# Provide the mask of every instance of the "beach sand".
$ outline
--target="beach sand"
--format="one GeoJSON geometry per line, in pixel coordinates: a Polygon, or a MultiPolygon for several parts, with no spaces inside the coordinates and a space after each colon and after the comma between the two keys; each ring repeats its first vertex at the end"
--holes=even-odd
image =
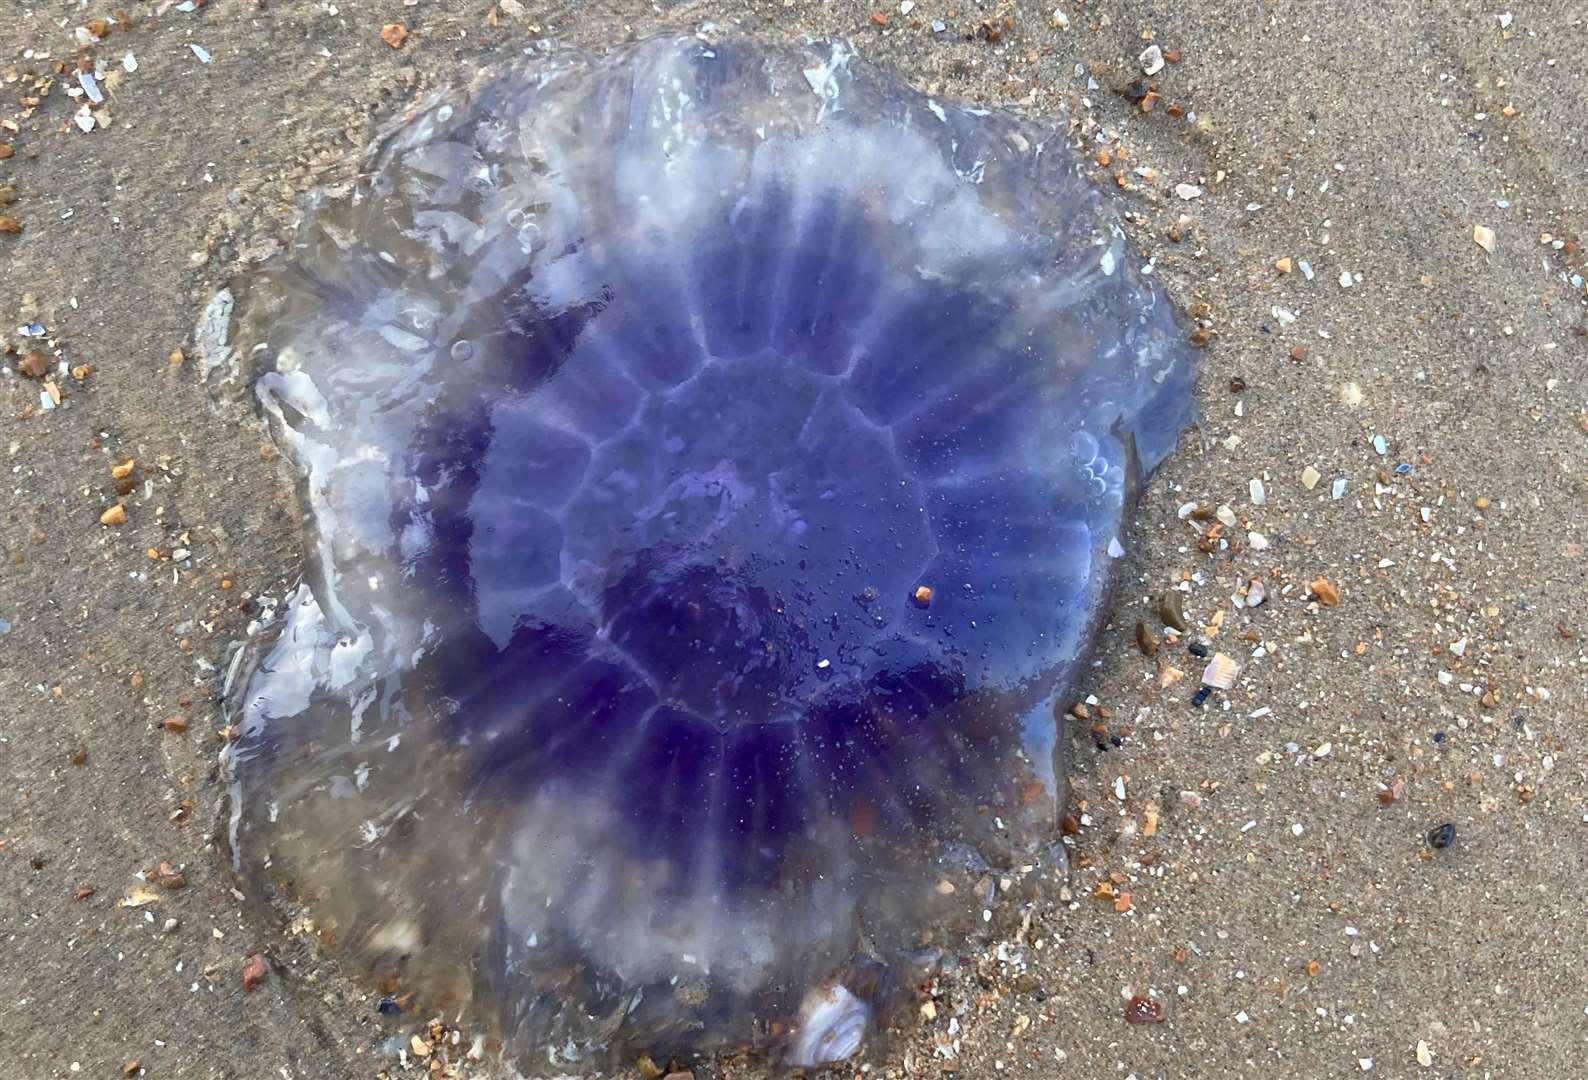
{"type": "MultiPolygon", "coordinates": [[[[663,28],[719,27],[774,41],[837,34],[929,92],[1019,109],[1110,155],[1096,180],[1117,193],[1134,244],[1178,302],[1205,320],[1200,422],[1149,486],[1128,540],[1118,609],[1078,695],[1096,701],[1074,722],[1075,902],[1047,907],[1025,934],[978,952],[872,1063],[870,1075],[1098,1077],[1345,1076],[1533,1077],[1581,1075],[1588,1004],[1582,900],[1588,876],[1585,656],[1588,441],[1583,232],[1588,231],[1588,11],[1569,0],[1504,4],[1111,0],[1050,6],[919,0],[908,14],[844,2],[546,3],[426,2],[211,0],[194,11],[134,0],[91,49],[118,74],[95,131],[78,131],[68,94],[76,28],[111,12],[42,0],[9,6],[0,30],[0,187],[14,187],[17,234],[0,234],[0,328],[14,355],[43,348],[63,402],[43,411],[38,380],[0,376],[6,490],[0,514],[0,999],[0,1074],[10,1077],[232,1077],[336,1080],[406,1073],[381,1044],[422,1031],[424,1017],[378,1017],[373,989],[345,977],[311,939],[245,915],[216,842],[219,663],[250,622],[258,596],[284,596],[302,572],[290,480],[259,425],[213,405],[196,374],[193,324],[214,292],[288,239],[296,196],[349,178],[375,126],[432,89],[550,36],[595,49],[663,28]],[[1235,687],[1192,709],[1202,662],[1167,644],[1152,661],[1135,649],[1135,628],[1177,584],[1192,626],[1243,665],[1235,687]],[[1158,73],[1150,112],[1130,95],[1148,39],[1179,58],[1158,73]],[[135,872],[164,863],[185,882],[129,907],[135,872]],[[124,525],[99,524],[116,495],[112,464],[137,460],[124,525]],[[1177,515],[1185,503],[1229,508],[1237,523],[1198,548],[1210,523],[1177,515]],[[1160,1002],[1162,1023],[1126,1024],[1131,995],[1160,1002]],[[1231,601],[1256,576],[1268,595],[1255,610],[1231,601]],[[248,993],[241,972],[256,953],[271,973],[248,993]],[[1448,822],[1455,843],[1432,849],[1426,834],[1448,822]],[[410,31],[400,49],[380,39],[388,22],[410,31]]],[[[699,1064],[695,1078],[758,1075],[753,1068],[699,1064]]]]}

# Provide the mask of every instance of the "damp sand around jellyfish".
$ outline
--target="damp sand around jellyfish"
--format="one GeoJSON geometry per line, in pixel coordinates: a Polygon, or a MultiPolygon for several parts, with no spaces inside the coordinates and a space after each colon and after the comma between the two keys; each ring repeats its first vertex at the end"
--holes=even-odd
{"type": "Polygon", "coordinates": [[[1192,366],[1165,298],[1137,273],[1106,205],[1081,177],[1061,129],[920,96],[830,41],[777,51],[686,37],[651,40],[598,59],[557,51],[436,100],[383,138],[355,192],[314,202],[288,260],[238,288],[236,351],[276,440],[297,468],[306,539],[306,582],[237,669],[230,692],[233,855],[242,878],[281,911],[305,911],[325,943],[380,983],[488,1017],[521,1067],[566,1072],[740,1047],[797,1066],[844,1059],[869,1044],[916,975],[981,930],[989,883],[1012,873],[1033,891],[1060,883],[1065,759],[1054,715],[1090,652],[1135,491],[1189,422],[1192,366]]]}

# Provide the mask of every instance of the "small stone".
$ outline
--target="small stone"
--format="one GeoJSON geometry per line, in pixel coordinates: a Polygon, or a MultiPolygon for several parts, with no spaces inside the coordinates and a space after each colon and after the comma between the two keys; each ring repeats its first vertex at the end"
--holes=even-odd
{"type": "Polygon", "coordinates": [[[400,49],[409,35],[409,33],[401,23],[391,23],[383,26],[379,35],[382,41],[394,49],[400,49]]]}
{"type": "Polygon", "coordinates": [[[1491,505],[1490,500],[1486,497],[1479,497],[1473,501],[1474,508],[1480,512],[1487,511],[1491,505]]]}
{"type": "Polygon", "coordinates": [[[1427,841],[1432,848],[1443,849],[1450,847],[1456,841],[1456,828],[1453,823],[1447,822],[1436,827],[1427,833],[1427,841]]]}
{"type": "Polygon", "coordinates": [[[1245,605],[1249,608],[1260,606],[1266,598],[1266,587],[1262,579],[1254,577],[1250,580],[1245,597],[1245,605]]]}
{"type": "Polygon", "coordinates": [[[1157,1024],[1163,1020],[1164,1010],[1160,1003],[1148,997],[1137,995],[1130,998],[1125,1009],[1125,1019],[1127,1023],[1135,1025],[1157,1024]]]}
{"type": "Polygon", "coordinates": [[[141,1067],[141,1062],[137,1059],[133,1059],[124,1063],[122,1067],[122,1074],[124,1078],[129,1078],[137,1075],[141,1067]]]}
{"type": "Polygon", "coordinates": [[[0,234],[7,234],[14,235],[18,234],[23,230],[21,225],[14,217],[6,217],[0,216],[0,234]]]}
{"type": "Polygon", "coordinates": [[[1188,629],[1188,625],[1184,618],[1180,593],[1175,590],[1167,590],[1162,594],[1158,606],[1158,615],[1164,625],[1184,634],[1188,629]]]}
{"type": "Polygon", "coordinates": [[[252,954],[245,961],[241,970],[241,978],[245,992],[252,992],[265,981],[269,969],[264,959],[259,954],[252,954]]]}
{"type": "Polygon", "coordinates": [[[1159,640],[1152,632],[1144,621],[1139,620],[1136,625],[1135,635],[1137,645],[1142,654],[1148,657],[1155,656],[1159,648],[1159,640]]]}
{"type": "Polygon", "coordinates": [[[1288,256],[1277,259],[1273,264],[1276,270],[1283,274],[1287,274],[1291,273],[1294,267],[1293,260],[1288,256]]]}
{"type": "Polygon", "coordinates": [[[188,721],[185,717],[178,715],[174,715],[166,718],[162,722],[162,726],[166,731],[178,734],[185,733],[188,729],[188,721]]]}
{"type": "Polygon", "coordinates": [[[1431,1067],[1433,1063],[1433,1055],[1426,1041],[1419,1040],[1416,1047],[1416,1059],[1419,1065],[1425,1068],[1431,1067]]]}
{"type": "Polygon", "coordinates": [[[418,1058],[426,1058],[432,1053],[432,1045],[424,1040],[419,1035],[415,1034],[410,1038],[410,1049],[418,1058]]]}
{"type": "Polygon", "coordinates": [[[8,185],[0,185],[0,207],[11,206],[16,200],[16,190],[14,186],[8,185]]]}
{"type": "Polygon", "coordinates": [[[129,457],[127,460],[111,467],[111,474],[113,479],[119,480],[128,478],[134,470],[135,466],[135,460],[129,457]]]}
{"type": "Polygon", "coordinates": [[[688,1070],[681,1070],[668,1073],[663,1078],[663,1080],[695,1080],[694,1072],[688,1070]]]}
{"type": "Polygon", "coordinates": [[[923,584],[918,586],[913,590],[911,598],[916,607],[925,608],[929,606],[933,596],[933,591],[931,587],[923,584]]]}
{"type": "Polygon", "coordinates": [[[32,378],[43,378],[49,370],[49,358],[44,354],[34,350],[23,355],[18,364],[21,373],[32,378]]]}
{"type": "Polygon", "coordinates": [[[1482,225],[1474,225],[1472,237],[1475,244],[1481,248],[1487,253],[1492,254],[1495,248],[1495,233],[1493,229],[1482,225]]]}
{"type": "Polygon", "coordinates": [[[1250,500],[1253,506],[1263,506],[1266,502],[1266,493],[1264,485],[1261,479],[1254,478],[1249,481],[1249,490],[1250,500]]]}
{"type": "Polygon", "coordinates": [[[1165,62],[1161,48],[1156,44],[1152,44],[1142,51],[1138,58],[1143,74],[1150,76],[1155,75],[1163,69],[1165,62]]]}
{"type": "Polygon", "coordinates": [[[104,511],[100,517],[100,524],[108,526],[119,526],[125,524],[127,520],[127,516],[124,506],[117,504],[104,511]]]}
{"type": "Polygon", "coordinates": [[[1309,583],[1309,589],[1323,606],[1333,608],[1339,604],[1339,594],[1336,588],[1328,579],[1320,577],[1309,583]]]}
{"type": "Polygon", "coordinates": [[[1201,188],[1187,183],[1177,184],[1174,190],[1177,196],[1184,200],[1189,201],[1200,197],[1203,193],[1201,188]]]}
{"type": "Polygon", "coordinates": [[[1303,469],[1300,480],[1303,486],[1308,490],[1313,490],[1321,479],[1321,473],[1310,464],[1303,469]]]}

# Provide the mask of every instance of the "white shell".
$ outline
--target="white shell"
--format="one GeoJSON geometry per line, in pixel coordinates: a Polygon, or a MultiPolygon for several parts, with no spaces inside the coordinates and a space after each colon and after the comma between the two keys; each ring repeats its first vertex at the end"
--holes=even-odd
{"type": "Polygon", "coordinates": [[[870,1008],[841,985],[833,985],[813,992],[806,997],[801,1010],[801,1019],[788,1055],[788,1062],[791,1066],[806,1068],[847,1059],[859,1051],[870,1022],[870,1008]]]}
{"type": "Polygon", "coordinates": [[[1203,672],[1202,684],[1219,689],[1230,689],[1234,684],[1240,669],[1238,662],[1224,653],[1215,653],[1203,672]]]}

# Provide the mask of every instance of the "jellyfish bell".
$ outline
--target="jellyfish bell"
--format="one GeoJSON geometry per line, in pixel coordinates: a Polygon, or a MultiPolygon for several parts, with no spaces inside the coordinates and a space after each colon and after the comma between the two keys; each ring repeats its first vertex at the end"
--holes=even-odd
{"type": "Polygon", "coordinates": [[[316,199],[287,258],[239,289],[236,353],[255,365],[254,398],[296,474],[305,528],[305,583],[236,666],[227,709],[240,734],[226,752],[237,872],[279,910],[308,912],[327,943],[377,980],[487,1016],[516,1060],[559,1072],[744,1047],[803,1066],[841,1060],[875,1044],[879,1022],[929,957],[986,934],[1000,875],[1053,883],[1065,862],[1055,832],[1065,785],[1064,740],[1055,723],[1100,626],[1125,513],[1190,416],[1191,363],[1167,301],[1128,261],[1122,236],[1057,129],[918,94],[830,41],[783,49],[670,36],[593,57],[559,50],[431,104],[386,133],[352,195],[316,199]]]}

